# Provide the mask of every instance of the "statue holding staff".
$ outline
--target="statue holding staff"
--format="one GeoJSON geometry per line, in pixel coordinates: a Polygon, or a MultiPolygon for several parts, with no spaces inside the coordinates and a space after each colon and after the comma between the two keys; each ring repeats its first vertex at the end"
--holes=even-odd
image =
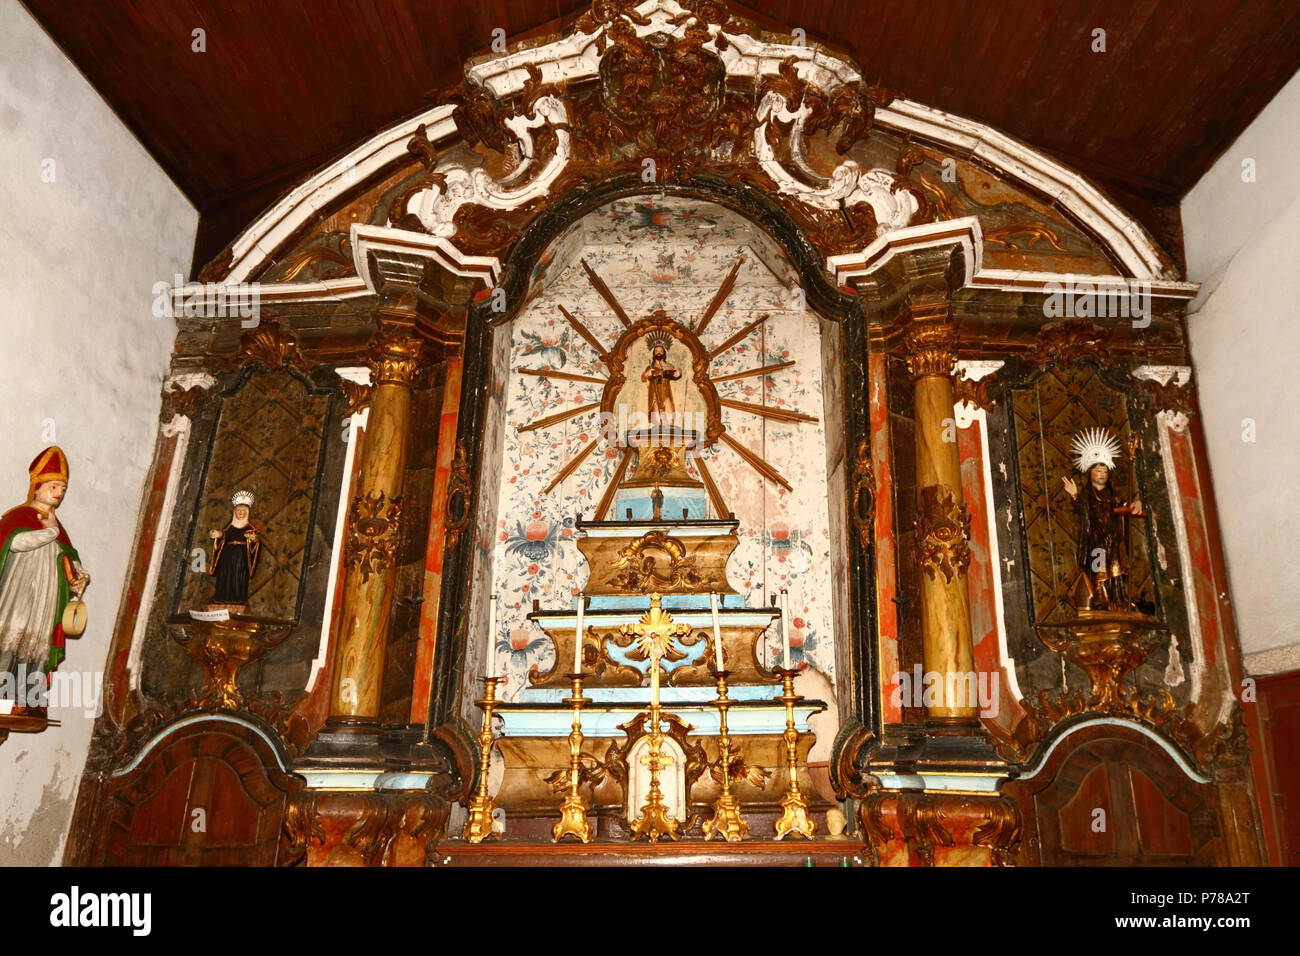
{"type": "Polygon", "coordinates": [[[1075,605],[1081,610],[1128,610],[1134,607],[1127,585],[1129,566],[1127,531],[1127,518],[1143,516],[1141,500],[1135,496],[1131,502],[1120,501],[1109,481],[1122,447],[1108,429],[1095,428],[1082,430],[1073,440],[1071,447],[1077,469],[1088,478],[1082,488],[1070,477],[1062,477],[1063,488],[1073,501],[1077,522],[1076,561],[1083,573],[1087,588],[1086,594],[1080,589],[1075,605]]]}

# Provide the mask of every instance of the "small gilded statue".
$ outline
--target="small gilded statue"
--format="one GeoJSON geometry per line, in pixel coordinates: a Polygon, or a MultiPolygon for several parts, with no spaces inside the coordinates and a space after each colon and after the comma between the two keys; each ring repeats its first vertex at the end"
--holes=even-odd
{"type": "Polygon", "coordinates": [[[1086,589],[1077,589],[1075,603],[1077,609],[1122,611],[1135,608],[1127,587],[1129,567],[1127,534],[1129,518],[1143,516],[1142,502],[1136,495],[1130,503],[1119,500],[1109,479],[1122,450],[1119,443],[1107,428],[1084,429],[1074,437],[1071,447],[1077,469],[1088,479],[1082,490],[1071,477],[1062,477],[1063,488],[1073,501],[1077,520],[1076,562],[1082,571],[1086,589]]]}
{"type": "Polygon", "coordinates": [[[52,446],[43,450],[29,466],[29,489],[26,502],[0,516],[0,675],[9,675],[9,680],[0,679],[0,696],[25,702],[11,712],[16,716],[45,717],[44,692],[48,678],[65,656],[65,636],[78,636],[84,626],[84,607],[79,599],[91,580],[80,564],[79,556],[55,513],[66,493],[69,469],[66,457],[60,447],[52,446]],[[35,706],[27,694],[34,688],[41,706],[35,706]]]}
{"type": "Polygon", "coordinates": [[[681,378],[681,371],[667,362],[667,348],[661,344],[655,344],[651,353],[652,361],[643,372],[641,380],[648,383],[648,412],[652,422],[663,420],[662,416],[670,416],[675,414],[675,404],[672,393],[671,382],[681,378]]]}
{"type": "Polygon", "coordinates": [[[231,497],[233,512],[231,522],[222,530],[210,530],[214,550],[209,572],[215,579],[215,589],[209,607],[242,610],[247,606],[250,580],[256,569],[260,548],[261,525],[251,518],[251,509],[256,500],[251,492],[240,490],[231,497]]]}

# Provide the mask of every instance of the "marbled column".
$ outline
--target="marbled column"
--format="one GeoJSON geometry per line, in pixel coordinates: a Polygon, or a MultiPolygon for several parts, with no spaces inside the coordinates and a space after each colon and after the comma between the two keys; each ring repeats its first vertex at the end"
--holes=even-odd
{"type": "Polygon", "coordinates": [[[908,366],[914,382],[917,488],[916,546],[920,561],[924,667],[927,673],[942,679],[938,704],[927,708],[931,718],[967,720],[978,716],[967,581],[970,523],[963,497],[951,374],[955,361],[956,329],[951,320],[951,306],[947,301],[906,307],[905,343],[908,366]]]}
{"type": "Polygon", "coordinates": [[[355,494],[349,511],[340,635],[334,651],[335,664],[329,719],[331,723],[372,723],[379,718],[385,653],[395,586],[394,570],[400,538],[401,505],[411,402],[411,383],[417,369],[421,343],[413,331],[415,316],[382,307],[378,312],[378,344],[371,364],[373,389],[355,494]]]}

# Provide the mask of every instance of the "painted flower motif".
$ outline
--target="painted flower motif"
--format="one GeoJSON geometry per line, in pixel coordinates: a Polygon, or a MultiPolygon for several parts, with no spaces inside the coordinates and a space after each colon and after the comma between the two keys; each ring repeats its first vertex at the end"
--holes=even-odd
{"type": "Polygon", "coordinates": [[[635,206],[632,211],[632,218],[629,225],[633,229],[646,229],[658,231],[671,229],[671,212],[667,209],[649,204],[635,206]]]}
{"type": "Polygon", "coordinates": [[[517,628],[509,631],[509,636],[499,639],[496,644],[496,649],[499,659],[503,660],[505,668],[514,671],[527,672],[531,659],[543,649],[550,646],[550,641],[543,635],[539,635],[534,631],[517,628]]]}
{"type": "Polygon", "coordinates": [[[517,521],[513,530],[509,535],[505,554],[512,555],[521,554],[533,562],[545,562],[556,548],[558,527],[545,520],[536,518],[527,522],[517,521]]]}
{"type": "Polygon", "coordinates": [[[542,333],[533,332],[525,329],[519,333],[524,344],[520,351],[520,356],[537,356],[545,363],[553,368],[563,368],[567,360],[567,335],[562,332],[556,332],[549,329],[542,333]]]}
{"type": "Polygon", "coordinates": [[[673,282],[678,278],[675,266],[675,253],[659,255],[657,263],[650,270],[649,275],[653,282],[673,282]]]}
{"type": "Polygon", "coordinates": [[[812,569],[813,559],[812,549],[808,543],[800,540],[797,547],[792,548],[787,552],[777,557],[788,565],[790,576],[796,576],[808,573],[812,569]]]}
{"type": "MultiPolygon", "coordinates": [[[[816,666],[813,657],[816,651],[816,631],[804,617],[792,617],[789,641],[791,665],[796,671],[816,666]]],[[[781,664],[783,652],[781,641],[774,639],[769,650],[769,666],[774,667],[781,664]]]]}

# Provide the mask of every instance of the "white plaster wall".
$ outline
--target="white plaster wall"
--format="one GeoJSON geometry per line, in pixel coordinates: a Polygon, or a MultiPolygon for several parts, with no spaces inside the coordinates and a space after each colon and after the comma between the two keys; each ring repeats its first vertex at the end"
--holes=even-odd
{"type": "Polygon", "coordinates": [[[1300,117],[1300,73],[1275,98],[1184,199],[1181,207],[1189,278],[1205,285],[1189,311],[1190,339],[1237,623],[1244,654],[1300,643],[1300,562],[1295,559],[1295,542],[1300,539],[1300,507],[1295,484],[1300,477],[1300,431],[1295,414],[1300,405],[1300,117]],[[1243,160],[1254,159],[1256,182],[1242,182],[1243,160]],[[1255,441],[1244,441],[1248,418],[1254,421],[1255,441]]]}
{"type": "MultiPolygon", "coordinates": [[[[77,70],[16,0],[0,0],[0,437],[0,511],[23,503],[30,460],[53,439],[70,457],[70,486],[59,515],[93,580],[86,593],[90,624],[81,639],[70,641],[62,671],[102,672],[122,589],[156,428],[160,389],[175,333],[171,320],[152,317],[152,285],[188,271],[198,213],[77,70]],[[43,181],[46,160],[53,160],[54,182],[43,181]]],[[[59,863],[94,720],[78,710],[50,711],[63,722],[39,735],[13,734],[0,747],[0,865],[59,863]]]]}

